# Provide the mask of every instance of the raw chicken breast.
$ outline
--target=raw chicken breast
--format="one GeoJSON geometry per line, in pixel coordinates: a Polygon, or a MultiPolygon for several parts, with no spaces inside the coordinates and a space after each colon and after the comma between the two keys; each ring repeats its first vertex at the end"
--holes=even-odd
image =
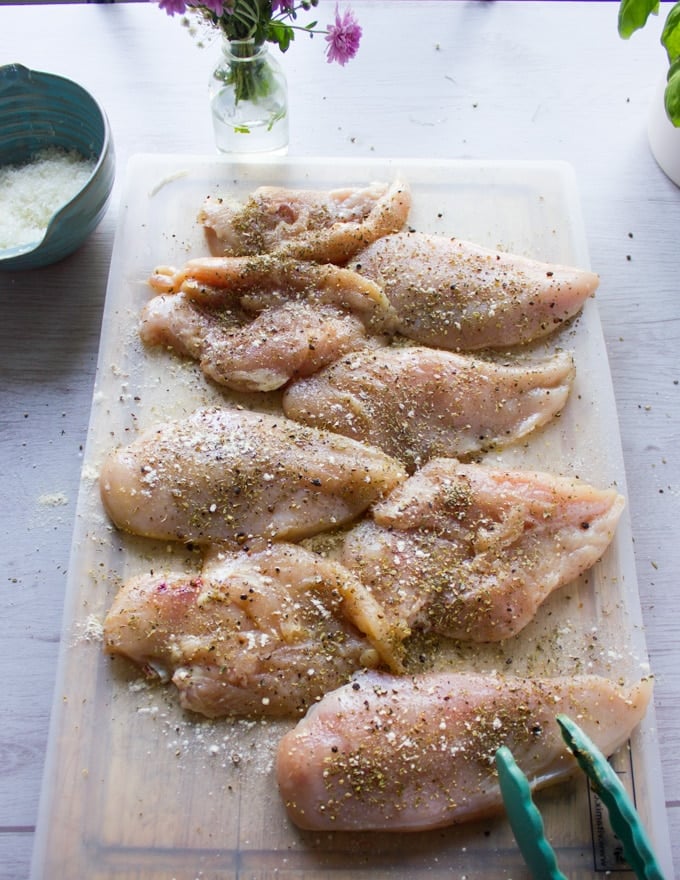
{"type": "Polygon", "coordinates": [[[100,473],[100,490],[106,511],[118,528],[149,537],[203,544],[221,542],[243,545],[255,536],[279,540],[295,540],[350,522],[406,476],[400,465],[379,450],[330,433],[304,427],[279,416],[229,408],[200,409],[188,417],[153,427],[125,448],[115,450],[106,458],[100,473]]]}
{"type": "Polygon", "coordinates": [[[278,388],[294,377],[309,375],[346,354],[369,344],[381,344],[378,335],[392,329],[395,318],[388,300],[375,284],[350,271],[336,267],[263,257],[255,258],[208,258],[192,260],[179,270],[159,267],[149,282],[160,293],[147,304],[142,313],[139,335],[148,346],[161,345],[198,360],[204,373],[218,383],[238,391],[270,391],[278,388]]]}
{"type": "Polygon", "coordinates": [[[574,268],[540,262],[520,256],[489,250],[472,243],[444,236],[418,233],[401,233],[380,239],[358,255],[352,267],[381,285],[400,318],[399,329],[404,336],[424,344],[447,349],[468,351],[517,345],[548,335],[580,311],[585,300],[594,294],[600,280],[594,273],[574,268]]]}
{"type": "Polygon", "coordinates": [[[485,816],[503,808],[494,763],[496,749],[503,745],[510,748],[518,764],[536,788],[570,776],[577,766],[562,740],[555,718],[560,713],[571,717],[608,757],[624,742],[643,717],[651,696],[652,684],[647,679],[629,688],[595,676],[533,680],[489,675],[442,673],[405,678],[369,672],[325,697],[281,740],[277,756],[277,775],[280,792],[291,819],[302,828],[317,830],[366,830],[413,831],[441,827],[485,816]]]}
{"type": "Polygon", "coordinates": [[[546,474],[460,463],[451,459],[434,459],[373,508],[372,518],[353,527],[346,535],[340,560],[363,581],[390,616],[413,629],[430,630],[460,640],[481,642],[498,641],[513,636],[527,624],[550,593],[578,577],[597,562],[611,542],[625,502],[615,490],[599,490],[580,481],[546,474]]]}
{"type": "Polygon", "coordinates": [[[382,665],[398,671],[402,633],[390,632],[371,594],[344,568],[295,545],[277,544],[255,552],[224,553],[213,548],[199,577],[178,572],[137,577],[122,586],[104,622],[105,651],[125,656],[148,672],[177,685],[183,707],[210,717],[229,715],[281,716],[301,714],[325,693],[346,682],[357,669],[382,665]]]}
{"type": "Polygon", "coordinates": [[[364,326],[358,318],[330,307],[315,307],[302,303],[292,303],[267,311],[247,322],[236,320],[231,325],[229,311],[225,309],[204,309],[183,294],[155,296],[143,310],[140,334],[146,345],[162,345],[198,361],[203,372],[209,379],[233,390],[266,392],[280,388],[293,378],[308,376],[346,354],[369,344],[364,326]]]}
{"type": "Polygon", "coordinates": [[[518,440],[551,420],[565,406],[574,374],[573,360],[568,353],[559,353],[544,360],[527,360],[497,363],[454,353],[417,346],[392,346],[376,350],[366,350],[349,355],[309,378],[294,382],[285,390],[283,405],[286,415],[305,424],[326,429],[378,446],[413,469],[434,456],[464,456],[494,447],[502,447],[518,440]]]}
{"type": "Polygon", "coordinates": [[[208,233],[212,251],[238,256],[262,253],[277,252],[305,260],[344,264],[360,250],[381,236],[400,231],[406,222],[411,203],[410,190],[403,180],[396,180],[391,184],[375,183],[365,188],[346,188],[329,191],[293,190],[277,187],[260,187],[244,202],[222,197],[208,196],[198,217],[208,233]]]}
{"type": "Polygon", "coordinates": [[[247,313],[256,314],[292,301],[306,301],[316,305],[334,306],[340,309],[357,314],[367,326],[382,331],[386,325],[391,328],[396,321],[395,313],[379,286],[355,272],[329,264],[324,265],[276,256],[263,255],[255,257],[204,257],[190,260],[179,269],[168,267],[158,267],[149,280],[150,286],[159,293],[173,293],[184,291],[189,298],[205,307],[233,308],[238,305],[247,313]]]}

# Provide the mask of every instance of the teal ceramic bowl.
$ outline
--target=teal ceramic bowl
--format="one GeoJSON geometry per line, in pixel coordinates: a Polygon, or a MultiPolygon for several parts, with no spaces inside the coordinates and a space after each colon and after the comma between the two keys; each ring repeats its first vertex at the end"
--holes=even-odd
{"type": "Polygon", "coordinates": [[[108,120],[102,108],[86,90],[71,80],[56,75],[31,70],[19,64],[0,66],[0,166],[20,166],[29,162],[37,153],[47,148],[58,148],[69,151],[75,150],[86,159],[95,160],[96,164],[88,180],[78,193],[53,215],[42,238],[31,243],[0,249],[0,271],[31,269],[50,265],[73,253],[87,238],[100,222],[109,202],[115,175],[114,149],[108,120]]]}

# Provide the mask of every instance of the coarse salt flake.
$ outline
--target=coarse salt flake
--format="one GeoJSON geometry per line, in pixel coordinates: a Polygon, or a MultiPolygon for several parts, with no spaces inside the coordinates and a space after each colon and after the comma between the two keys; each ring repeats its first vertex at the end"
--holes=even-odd
{"type": "Polygon", "coordinates": [[[27,163],[20,165],[8,165],[0,167],[0,203],[4,207],[0,214],[0,248],[9,248],[38,242],[42,239],[53,216],[75,196],[88,181],[96,164],[94,160],[87,159],[75,151],[51,147],[38,152],[27,163]]]}

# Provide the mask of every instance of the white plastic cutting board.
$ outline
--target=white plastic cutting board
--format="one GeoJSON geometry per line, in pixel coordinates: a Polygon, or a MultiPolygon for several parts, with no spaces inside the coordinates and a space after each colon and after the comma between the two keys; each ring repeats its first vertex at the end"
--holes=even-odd
{"type": "MultiPolygon", "coordinates": [[[[129,165],[111,266],[86,457],[83,469],[66,600],[63,638],[33,868],[33,880],[196,880],[274,880],[375,880],[424,877],[434,880],[520,880],[528,876],[504,817],[416,835],[300,833],[288,822],[274,786],[273,753],[286,722],[200,721],[179,711],[172,688],[149,684],[124,662],[103,656],[100,623],[121,581],[132,574],[169,565],[181,554],[190,565],[199,561],[182,548],[119,534],[109,524],[99,502],[97,475],[103,455],[147,427],[225,398],[219,390],[209,387],[194,365],[181,362],[165,351],[145,352],[137,337],[138,312],[150,295],[146,280],[157,264],[176,265],[208,251],[195,217],[207,193],[245,195],[261,183],[322,189],[404,176],[414,192],[411,225],[546,260],[588,267],[588,252],[573,175],[568,165],[549,163],[291,160],[234,164],[224,160],[171,156],[136,156],[129,165]]],[[[529,627],[505,646],[454,650],[449,661],[459,668],[511,670],[516,674],[567,674],[585,671],[634,678],[648,673],[628,516],[624,515],[612,547],[592,572],[552,596],[529,627]]],[[[596,301],[589,301],[580,319],[536,350],[544,352],[559,346],[575,352],[577,381],[563,417],[522,445],[490,459],[576,476],[600,486],[615,485],[625,495],[625,480],[613,394],[596,301]]],[[[563,872],[573,880],[597,877],[609,869],[629,878],[602,808],[580,775],[572,781],[536,796],[563,872]]],[[[669,876],[671,863],[653,713],[613,762],[635,798],[669,876]]],[[[277,406],[276,395],[261,404],[277,406]]]]}

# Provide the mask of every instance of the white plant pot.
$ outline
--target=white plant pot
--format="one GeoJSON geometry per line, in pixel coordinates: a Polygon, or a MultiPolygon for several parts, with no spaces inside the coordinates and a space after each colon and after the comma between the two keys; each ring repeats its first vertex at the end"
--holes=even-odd
{"type": "Polygon", "coordinates": [[[665,76],[657,88],[654,95],[648,125],[648,136],[651,150],[654,157],[660,167],[664,172],[676,185],[680,186],[680,128],[673,125],[666,115],[664,104],[664,93],[666,82],[665,76]]]}

